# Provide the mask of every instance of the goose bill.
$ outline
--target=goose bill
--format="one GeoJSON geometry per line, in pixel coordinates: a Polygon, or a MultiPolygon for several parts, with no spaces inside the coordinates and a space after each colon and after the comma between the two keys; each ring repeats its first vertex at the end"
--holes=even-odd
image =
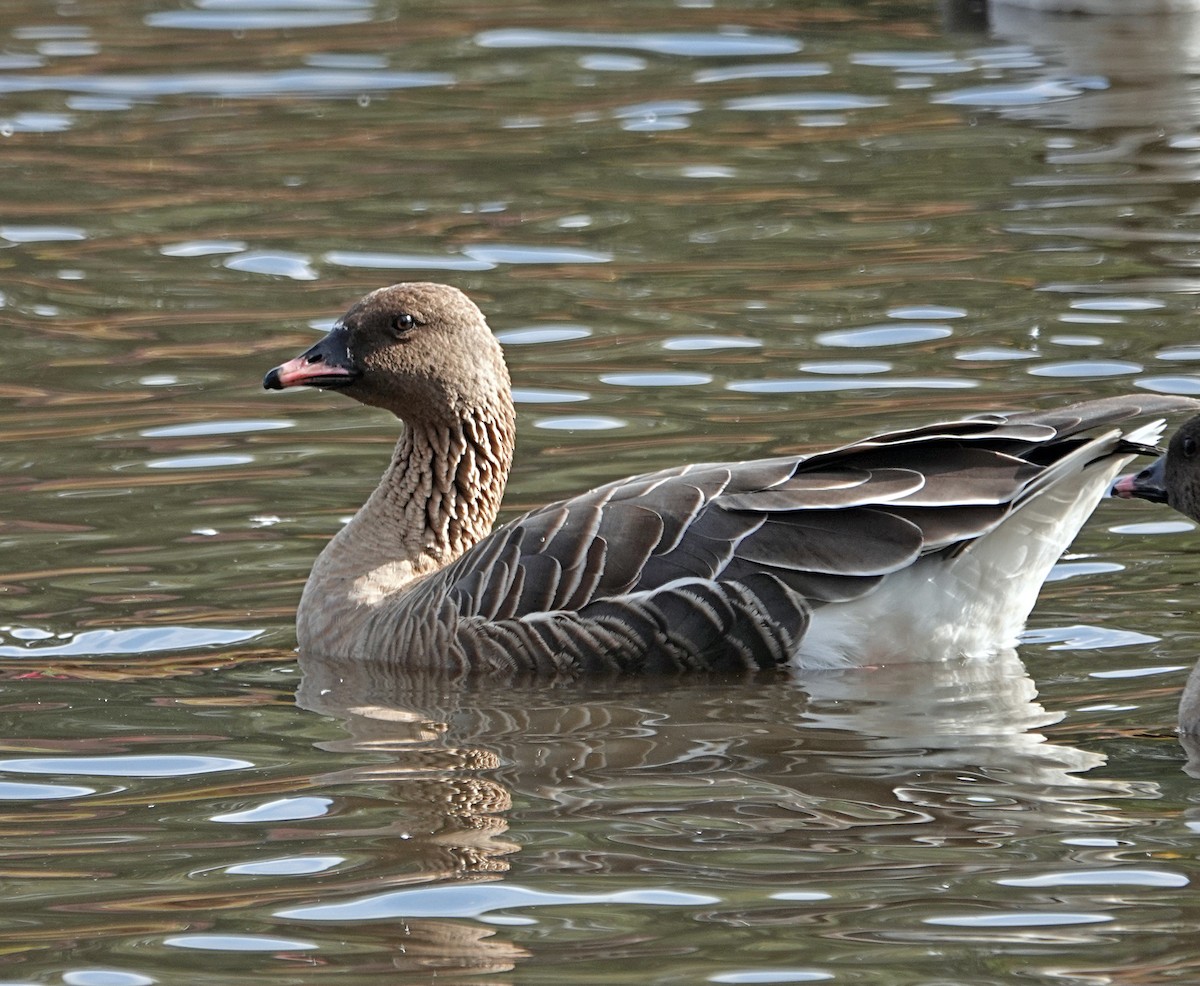
{"type": "Polygon", "coordinates": [[[313,346],[299,356],[270,370],[264,378],[263,387],[269,390],[280,390],[295,386],[305,386],[336,389],[350,385],[359,375],[352,367],[344,332],[335,329],[313,346]]]}
{"type": "Polygon", "coordinates": [[[1166,503],[1168,499],[1165,481],[1165,455],[1138,473],[1122,476],[1114,484],[1112,488],[1113,495],[1124,498],[1138,498],[1158,503],[1166,503]]]}

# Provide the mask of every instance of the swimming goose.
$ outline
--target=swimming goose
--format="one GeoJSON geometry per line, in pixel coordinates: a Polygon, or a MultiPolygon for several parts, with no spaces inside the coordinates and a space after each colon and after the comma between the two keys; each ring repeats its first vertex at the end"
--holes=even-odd
{"type": "Polygon", "coordinates": [[[503,355],[480,310],[459,290],[442,284],[410,283],[381,288],[352,306],[320,342],[266,374],[264,388],[314,387],[335,390],[400,417],[405,426],[379,486],[317,558],[297,609],[298,642],[305,655],[398,662],[415,669],[520,673],[724,670],[785,665],[826,667],[986,651],[1014,642],[1051,568],[1130,457],[1158,440],[1162,421],[1124,431],[1121,425],[1139,416],[1200,407],[1195,400],[1149,394],[1098,400],[1049,411],[987,414],[883,434],[816,454],[682,466],[620,480],[539,509],[492,531],[514,453],[515,414],[503,355]]]}

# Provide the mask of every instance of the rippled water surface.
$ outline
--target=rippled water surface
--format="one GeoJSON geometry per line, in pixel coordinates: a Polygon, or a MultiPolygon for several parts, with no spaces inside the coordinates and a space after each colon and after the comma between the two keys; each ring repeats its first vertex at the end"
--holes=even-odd
{"type": "Polygon", "coordinates": [[[112,986],[164,983],[573,983],[1152,984],[1200,979],[1192,937],[1200,795],[1173,731],[1176,697],[1196,656],[1200,541],[1190,523],[1146,503],[1105,503],[1046,587],[1021,650],[986,663],[902,666],[784,679],[470,687],[365,669],[300,666],[291,621],[312,557],[373,485],[397,430],[387,416],[320,393],[263,394],[262,372],[303,348],[360,293],[393,280],[445,279],[475,296],[506,347],[518,393],[520,445],[507,503],[511,512],[626,474],[681,461],[798,451],[906,422],[1134,391],[1200,394],[1197,21],[1185,16],[1101,22],[916,2],[409,2],[405,0],[10,1],[0,13],[0,481],[3,485],[0,639],[0,982],[112,986]]]}

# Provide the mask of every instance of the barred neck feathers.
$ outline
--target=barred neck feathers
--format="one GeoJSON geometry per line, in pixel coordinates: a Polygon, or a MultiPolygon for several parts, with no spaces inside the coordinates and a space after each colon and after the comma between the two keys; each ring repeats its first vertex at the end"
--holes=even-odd
{"type": "Polygon", "coordinates": [[[452,425],[409,424],[398,442],[391,465],[368,505],[386,523],[399,521],[399,532],[406,551],[414,560],[426,555],[440,567],[454,560],[489,533],[498,513],[512,459],[514,438],[514,417],[511,406],[476,409],[452,425]]]}

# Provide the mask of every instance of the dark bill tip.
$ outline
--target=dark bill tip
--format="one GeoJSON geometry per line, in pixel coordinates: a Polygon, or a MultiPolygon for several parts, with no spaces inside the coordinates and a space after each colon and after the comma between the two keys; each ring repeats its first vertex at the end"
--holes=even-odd
{"type": "Polygon", "coordinates": [[[304,353],[270,370],[263,379],[263,388],[269,390],[280,390],[297,386],[305,386],[323,388],[343,388],[354,382],[358,375],[352,364],[347,348],[345,331],[336,326],[330,333],[304,353]]]}
{"type": "Polygon", "coordinates": [[[1129,499],[1136,498],[1158,503],[1168,503],[1168,495],[1165,485],[1165,455],[1137,474],[1129,474],[1118,478],[1111,488],[1112,496],[1129,499]]]}

